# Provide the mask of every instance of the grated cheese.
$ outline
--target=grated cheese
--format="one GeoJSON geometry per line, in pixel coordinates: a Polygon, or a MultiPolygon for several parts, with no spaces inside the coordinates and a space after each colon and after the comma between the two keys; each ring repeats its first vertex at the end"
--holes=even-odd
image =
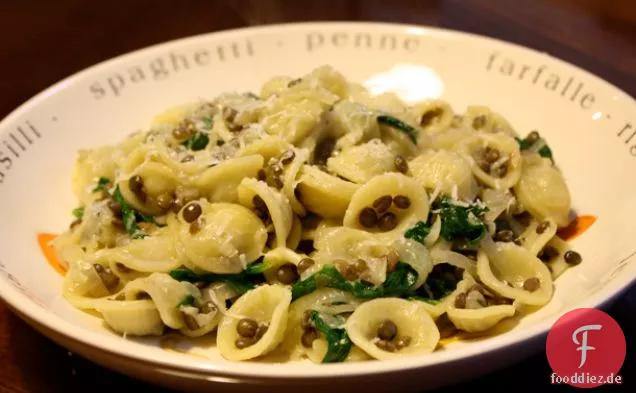
{"type": "Polygon", "coordinates": [[[436,187],[429,197],[429,205],[432,205],[433,203],[437,198],[441,192],[441,184],[439,183],[437,183],[436,187]]]}
{"type": "Polygon", "coordinates": [[[458,188],[457,184],[453,184],[451,192],[452,199],[456,200],[460,199],[458,197],[458,188]]]}
{"type": "Polygon", "coordinates": [[[495,170],[497,169],[509,161],[510,157],[507,155],[505,155],[501,157],[491,165],[491,170],[495,170]]]}

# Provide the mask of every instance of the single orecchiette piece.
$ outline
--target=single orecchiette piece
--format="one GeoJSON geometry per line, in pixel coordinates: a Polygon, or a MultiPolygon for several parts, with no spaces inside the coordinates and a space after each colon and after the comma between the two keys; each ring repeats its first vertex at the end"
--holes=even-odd
{"type": "Polygon", "coordinates": [[[471,164],[474,175],[480,181],[490,187],[497,189],[506,189],[512,187],[517,184],[521,175],[522,165],[521,155],[519,146],[515,139],[509,136],[502,134],[492,134],[480,132],[465,140],[460,142],[459,149],[464,156],[468,159],[471,164]]]}
{"type": "Polygon", "coordinates": [[[543,221],[531,220],[529,224],[524,231],[519,236],[522,246],[529,250],[534,255],[538,256],[541,250],[543,250],[547,243],[556,235],[557,229],[556,223],[551,218],[543,221]]]}
{"type": "Polygon", "coordinates": [[[304,206],[298,199],[296,195],[296,187],[299,182],[298,178],[301,170],[309,158],[310,152],[306,149],[293,149],[294,155],[291,163],[288,163],[284,173],[283,182],[283,187],[282,191],[289,201],[292,209],[295,213],[301,216],[305,216],[307,212],[304,206]]]}
{"type": "Polygon", "coordinates": [[[348,95],[348,83],[345,77],[333,67],[328,65],[323,65],[316,68],[310,73],[301,78],[301,79],[296,86],[301,89],[315,89],[319,87],[328,91],[340,98],[346,98],[348,95]]]}
{"type": "Polygon", "coordinates": [[[252,359],[266,354],[272,351],[283,341],[287,325],[288,309],[291,302],[291,291],[286,287],[279,285],[263,285],[242,295],[229,309],[218,328],[217,337],[217,346],[222,356],[228,360],[239,361],[252,359]],[[239,331],[239,323],[244,320],[249,320],[257,324],[257,328],[247,332],[243,330],[239,331]],[[258,330],[264,331],[260,338],[258,330]]]}
{"type": "Polygon", "coordinates": [[[263,100],[270,98],[272,96],[279,94],[287,89],[288,89],[290,82],[292,82],[293,78],[286,76],[275,76],[266,81],[263,85],[261,89],[260,96],[263,100]]]}
{"type": "Polygon", "coordinates": [[[334,105],[332,109],[327,115],[327,122],[328,126],[336,130],[337,134],[342,135],[338,139],[335,146],[337,150],[344,150],[361,143],[380,137],[379,128],[374,111],[359,103],[348,100],[342,100],[334,105]]]}
{"type": "Polygon", "coordinates": [[[278,157],[293,146],[278,136],[267,136],[267,137],[257,140],[246,146],[239,151],[237,156],[250,156],[259,155],[263,157],[264,162],[268,162],[272,158],[278,157]]]}
{"type": "Polygon", "coordinates": [[[485,106],[472,105],[467,107],[466,111],[462,117],[462,124],[477,131],[493,133],[502,133],[512,137],[518,136],[508,121],[500,115],[489,108],[485,106]]]}
{"type": "MultiPolygon", "coordinates": [[[[394,249],[378,238],[367,232],[347,227],[337,227],[318,230],[314,239],[314,246],[317,251],[312,258],[318,263],[311,271],[303,273],[305,275],[326,264],[334,264],[343,276],[348,276],[350,271],[359,271],[359,278],[378,285],[384,282],[386,278],[388,260],[394,249]]],[[[415,261],[421,271],[426,271],[426,261],[415,261]]]]}
{"type": "Polygon", "coordinates": [[[200,175],[195,184],[202,193],[208,197],[211,202],[235,202],[238,200],[237,189],[241,181],[245,178],[252,178],[256,177],[258,172],[264,165],[264,160],[262,156],[258,155],[239,157],[228,160],[208,169],[200,175]]]}
{"type": "Polygon", "coordinates": [[[523,163],[523,167],[519,181],[513,188],[518,199],[529,212],[534,216],[540,219],[551,219],[560,227],[565,227],[570,223],[569,216],[571,205],[571,196],[565,180],[560,171],[553,166],[549,159],[546,159],[534,154],[524,156],[523,163]]]}
{"type": "Polygon", "coordinates": [[[114,331],[120,334],[135,336],[162,335],[164,331],[164,325],[161,319],[160,314],[152,300],[143,300],[121,301],[110,300],[98,303],[95,308],[103,317],[106,324],[114,331]]]}
{"type": "MultiPolygon", "coordinates": [[[[386,92],[379,94],[372,94],[361,85],[354,83],[350,83],[350,98],[356,102],[359,102],[374,110],[388,113],[405,114],[408,112],[408,106],[395,92],[386,92]]],[[[410,113],[411,117],[415,120],[413,116],[410,113]]]]}
{"type": "Polygon", "coordinates": [[[479,332],[488,330],[505,318],[513,316],[516,312],[516,306],[509,302],[501,301],[501,298],[493,297],[491,293],[481,285],[475,283],[473,278],[468,276],[458,283],[458,288],[449,298],[447,312],[448,318],[456,328],[468,332],[479,332]]]}
{"type": "MultiPolygon", "coordinates": [[[[163,194],[168,194],[173,193],[176,188],[181,182],[174,170],[166,165],[155,162],[148,162],[141,165],[131,176],[140,176],[143,180],[144,194],[151,200],[163,194]]],[[[130,190],[129,181],[122,181],[118,183],[120,191],[126,201],[134,208],[145,214],[158,215],[162,213],[161,209],[155,204],[149,203],[145,200],[140,200],[138,196],[130,190]]]]}
{"type": "Polygon", "coordinates": [[[253,209],[259,217],[265,220],[269,218],[272,222],[275,230],[276,242],[277,247],[285,247],[293,222],[293,214],[288,199],[277,190],[269,186],[263,181],[259,181],[255,179],[245,178],[238,187],[238,195],[239,201],[243,206],[253,209]]]}
{"type": "Polygon", "coordinates": [[[329,218],[339,218],[343,217],[353,195],[360,186],[354,183],[348,182],[326,173],[315,167],[306,165],[302,169],[300,179],[296,189],[299,194],[299,199],[304,206],[309,210],[321,216],[329,218]],[[329,200],[329,204],[324,202],[329,200]]]}
{"type": "Polygon", "coordinates": [[[396,298],[382,298],[369,301],[360,305],[351,315],[345,324],[345,328],[353,343],[376,359],[385,360],[408,356],[415,356],[431,353],[436,347],[440,338],[440,333],[433,319],[423,308],[419,302],[396,298]]]}
{"type": "Polygon", "coordinates": [[[475,197],[478,191],[478,185],[473,176],[470,163],[461,155],[457,153],[446,151],[438,151],[424,154],[417,157],[408,164],[416,180],[423,186],[431,191],[438,190],[442,195],[453,196],[456,192],[458,199],[472,201],[475,197]]]}
{"type": "Polygon", "coordinates": [[[375,176],[390,172],[395,172],[395,157],[389,148],[378,139],[375,139],[362,145],[352,147],[343,151],[339,155],[329,158],[327,162],[327,166],[330,171],[344,178],[357,183],[365,183],[375,176]]]}
{"type": "Polygon", "coordinates": [[[179,304],[185,299],[190,296],[195,297],[200,297],[199,290],[193,285],[187,282],[180,282],[175,280],[166,273],[153,273],[150,276],[130,282],[123,290],[126,301],[140,299],[145,296],[150,297],[158,311],[164,324],[173,329],[180,329],[185,326],[184,316],[179,308],[179,304]]]}
{"type": "Polygon", "coordinates": [[[398,173],[390,173],[375,177],[360,187],[352,196],[343,221],[344,226],[393,237],[397,234],[402,234],[419,220],[428,215],[429,209],[428,197],[422,186],[415,180],[405,175],[398,173]],[[386,199],[386,203],[378,208],[380,204],[380,198],[386,199]]]}
{"type": "Polygon", "coordinates": [[[466,128],[450,128],[444,132],[438,133],[431,136],[431,146],[436,149],[451,151],[458,151],[460,145],[462,141],[470,137],[474,134],[474,131],[466,128]]]}
{"type": "Polygon", "coordinates": [[[203,200],[189,203],[182,209],[177,222],[169,224],[179,227],[177,250],[187,261],[186,265],[190,265],[196,269],[216,273],[239,273],[251,262],[257,259],[261,254],[267,240],[267,233],[262,221],[250,210],[238,204],[222,203],[211,204],[203,200]]]}
{"type": "Polygon", "coordinates": [[[412,111],[421,127],[428,133],[434,134],[446,131],[451,126],[454,115],[453,110],[447,102],[442,100],[429,100],[417,104],[412,107],[412,111]]]}
{"type": "Polygon", "coordinates": [[[477,274],[484,285],[504,297],[516,300],[523,304],[542,306],[551,300],[553,292],[553,282],[550,272],[543,262],[528,250],[513,243],[494,243],[492,249],[487,251],[479,250],[477,260],[477,274]]]}

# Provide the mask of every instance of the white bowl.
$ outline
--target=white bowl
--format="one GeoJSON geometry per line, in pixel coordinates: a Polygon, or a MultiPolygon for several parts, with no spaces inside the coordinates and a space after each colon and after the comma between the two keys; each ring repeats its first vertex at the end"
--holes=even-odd
{"type": "Polygon", "coordinates": [[[545,336],[556,319],[569,310],[582,307],[604,308],[635,280],[636,184],[630,180],[636,168],[636,102],[624,92],[579,68],[542,53],[489,38],[426,27],[369,23],[308,23],[242,29],[193,37],[158,45],[110,60],[63,80],[31,99],[0,123],[0,214],[2,225],[0,240],[0,296],[25,320],[58,343],[105,366],[152,381],[182,389],[238,391],[242,390],[275,391],[284,386],[301,387],[307,391],[350,390],[361,384],[371,391],[399,387],[406,392],[436,387],[493,370],[544,348],[545,336]],[[508,119],[521,134],[536,129],[546,136],[570,188],[578,214],[596,216],[596,222],[572,243],[585,262],[569,270],[556,281],[554,299],[543,309],[522,319],[511,331],[474,342],[458,342],[428,356],[337,365],[240,363],[228,362],[213,353],[209,360],[162,349],[155,341],[124,339],[105,329],[98,319],[72,308],[61,296],[62,277],[48,265],[37,243],[38,233],[58,233],[64,230],[75,202],[69,181],[77,149],[118,141],[123,135],[147,125],[152,116],[171,106],[231,90],[244,91],[257,88],[274,75],[302,75],[323,64],[331,65],[352,80],[363,82],[374,91],[393,90],[409,101],[436,96],[447,100],[459,110],[469,104],[489,105],[508,119]]]}

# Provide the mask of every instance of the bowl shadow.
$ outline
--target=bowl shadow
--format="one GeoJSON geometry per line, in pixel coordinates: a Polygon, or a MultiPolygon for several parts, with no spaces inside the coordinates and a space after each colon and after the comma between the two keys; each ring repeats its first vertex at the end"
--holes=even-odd
{"type": "Polygon", "coordinates": [[[6,308],[4,304],[0,302],[0,313],[3,317],[0,324],[0,371],[3,381],[0,381],[0,391],[13,388],[18,392],[27,392],[48,393],[71,392],[112,393],[116,391],[131,391],[135,390],[162,393],[174,393],[174,391],[153,386],[102,367],[78,355],[72,353],[42,335],[6,308]],[[1,352],[6,352],[4,357],[1,352]],[[3,384],[9,385],[3,388],[3,384]]]}

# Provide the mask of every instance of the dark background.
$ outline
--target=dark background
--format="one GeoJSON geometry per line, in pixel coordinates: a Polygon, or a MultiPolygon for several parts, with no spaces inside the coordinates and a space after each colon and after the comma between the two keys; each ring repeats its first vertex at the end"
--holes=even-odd
{"type": "MultiPolygon", "coordinates": [[[[632,96],[636,96],[636,5],[633,0],[368,0],[288,0],[141,0],[83,1],[79,0],[41,1],[1,0],[0,5],[0,66],[2,70],[2,91],[0,95],[0,118],[4,116],[35,94],[61,79],[84,68],[112,57],[153,44],[186,36],[238,27],[300,21],[351,20],[398,22],[445,27],[495,37],[547,52],[586,69],[620,87],[632,96]]],[[[101,392],[126,391],[145,388],[157,392],[165,392],[104,369],[68,352],[37,333],[13,314],[0,302],[0,393],[101,392]]],[[[550,369],[542,350],[538,355],[499,372],[443,391],[450,392],[489,388],[497,384],[512,392],[549,390],[575,390],[567,387],[549,385],[550,369]]],[[[636,287],[609,308],[609,313],[617,320],[625,332],[628,347],[626,361],[620,373],[627,382],[622,386],[610,386],[594,389],[613,392],[634,391],[636,375],[636,287]]]]}

